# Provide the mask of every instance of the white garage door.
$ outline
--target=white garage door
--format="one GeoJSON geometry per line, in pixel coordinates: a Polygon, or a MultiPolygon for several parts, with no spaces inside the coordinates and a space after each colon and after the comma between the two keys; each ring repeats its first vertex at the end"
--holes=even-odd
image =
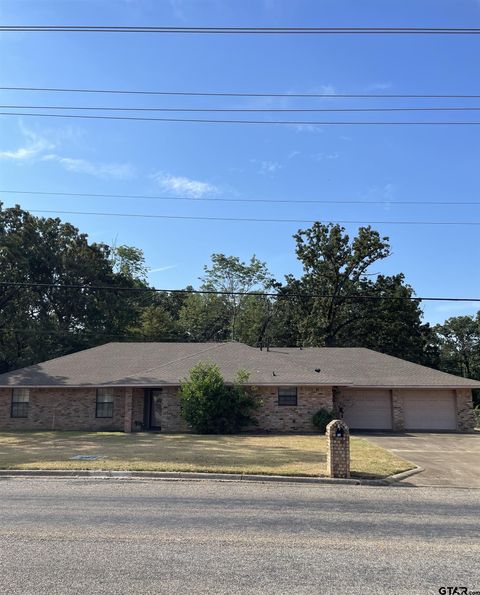
{"type": "Polygon", "coordinates": [[[445,390],[408,390],[403,393],[404,403],[405,429],[410,430],[456,430],[456,414],[455,397],[453,391],[445,390]]]}
{"type": "Polygon", "coordinates": [[[340,394],[339,401],[343,407],[344,422],[352,429],[386,430],[392,429],[392,416],[391,395],[389,390],[376,390],[372,389],[360,390],[349,390],[343,389],[340,394]]]}

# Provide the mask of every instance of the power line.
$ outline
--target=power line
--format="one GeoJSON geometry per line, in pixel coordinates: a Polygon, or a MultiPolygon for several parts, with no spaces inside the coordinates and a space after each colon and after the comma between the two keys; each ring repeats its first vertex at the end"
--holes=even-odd
{"type": "Polygon", "coordinates": [[[270,120],[252,120],[212,119],[174,118],[141,117],[137,116],[110,116],[104,115],[33,113],[28,112],[0,112],[0,116],[26,116],[56,118],[103,120],[146,121],[195,123],[214,124],[261,124],[276,125],[281,124],[286,125],[305,126],[353,125],[370,126],[370,125],[379,126],[388,125],[401,126],[405,125],[410,126],[455,126],[459,125],[463,126],[480,125],[480,121],[310,121],[270,120]]]}
{"type": "MultiPolygon", "coordinates": [[[[113,217],[136,218],[176,220],[222,221],[238,222],[273,223],[285,223],[308,224],[313,223],[319,219],[273,219],[254,218],[216,217],[181,215],[167,215],[109,212],[97,212],[33,209],[29,209],[29,212],[36,213],[97,216],[113,217]]],[[[429,225],[440,226],[444,225],[451,226],[480,226],[480,221],[464,221],[460,222],[446,221],[373,221],[369,222],[365,221],[349,220],[335,220],[330,222],[335,224],[376,225],[429,225]]]]}
{"type": "Polygon", "coordinates": [[[430,107],[370,108],[196,108],[156,107],[111,107],[73,106],[17,105],[0,105],[0,109],[27,109],[60,110],[102,111],[167,112],[185,112],[190,113],[194,112],[213,113],[345,113],[358,112],[362,113],[379,112],[443,112],[448,111],[457,112],[480,111],[480,107],[472,106],[430,107]]]}
{"type": "MultiPolygon", "coordinates": [[[[91,337],[92,338],[99,337],[120,338],[124,338],[128,337],[135,340],[148,337],[155,337],[149,340],[157,340],[161,338],[168,340],[177,339],[181,338],[183,342],[189,341],[186,333],[163,332],[159,334],[142,332],[138,329],[129,333],[111,333],[103,331],[97,331],[81,329],[72,329],[68,330],[54,329],[47,329],[35,328],[34,335],[50,335],[75,337],[79,339],[91,337]]],[[[32,326],[25,328],[14,328],[2,327],[2,333],[22,333],[32,335],[32,326]]]]}
{"type": "Polygon", "coordinates": [[[42,87],[11,87],[3,86],[0,90],[15,91],[23,91],[73,93],[114,94],[148,95],[169,96],[236,97],[292,98],[331,98],[335,99],[344,98],[355,98],[359,99],[370,98],[375,98],[402,99],[406,98],[431,99],[476,99],[480,98],[480,94],[379,94],[365,93],[361,94],[343,93],[279,93],[215,92],[181,91],[132,90],[104,89],[90,89],[42,87]]]}
{"type": "Polygon", "coordinates": [[[418,205],[473,206],[480,205],[480,201],[462,201],[458,202],[452,201],[390,201],[386,199],[382,200],[332,200],[300,199],[296,200],[288,199],[238,198],[219,198],[205,197],[197,198],[189,196],[163,196],[136,194],[131,195],[115,194],[83,193],[61,192],[27,191],[0,189],[0,193],[7,194],[74,197],[109,198],[132,199],[141,199],[167,201],[217,202],[238,203],[274,203],[297,204],[331,204],[340,205],[344,204],[349,205],[355,204],[370,205],[418,205]]]}
{"type": "Polygon", "coordinates": [[[480,34],[480,28],[424,27],[183,27],[161,26],[109,26],[69,25],[0,25],[0,32],[51,32],[104,33],[145,33],[178,34],[229,34],[282,35],[286,34],[303,35],[343,35],[347,34],[362,35],[392,35],[476,35],[480,34]]]}
{"type": "MultiPolygon", "coordinates": [[[[338,298],[338,295],[309,293],[284,293],[260,291],[245,292],[233,291],[210,290],[204,289],[199,290],[193,289],[168,289],[140,286],[133,287],[117,286],[116,287],[79,284],[68,284],[0,281],[0,286],[13,287],[41,287],[61,289],[84,289],[98,291],[146,292],[159,293],[182,294],[194,294],[248,296],[285,298],[334,299],[338,298]]],[[[403,300],[465,302],[480,302],[480,298],[460,297],[437,297],[397,296],[363,295],[358,295],[342,296],[342,299],[363,300],[403,300]]]]}

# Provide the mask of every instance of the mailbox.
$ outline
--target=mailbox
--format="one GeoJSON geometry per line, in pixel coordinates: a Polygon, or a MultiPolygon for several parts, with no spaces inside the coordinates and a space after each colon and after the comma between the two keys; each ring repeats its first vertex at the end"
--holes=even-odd
{"type": "Polygon", "coordinates": [[[349,429],[345,422],[339,419],[336,419],[329,423],[326,428],[327,448],[327,473],[329,477],[342,478],[350,478],[350,456],[349,433],[349,429]]]}

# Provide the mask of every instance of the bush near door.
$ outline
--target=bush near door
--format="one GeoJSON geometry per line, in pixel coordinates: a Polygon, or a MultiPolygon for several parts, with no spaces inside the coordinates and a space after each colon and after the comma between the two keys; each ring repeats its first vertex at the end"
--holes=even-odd
{"type": "Polygon", "coordinates": [[[190,426],[197,432],[203,434],[230,434],[238,432],[246,426],[258,425],[252,413],[260,406],[258,400],[245,389],[244,385],[248,380],[248,373],[242,370],[238,372],[233,386],[226,385],[217,364],[200,362],[190,370],[188,379],[184,380],[180,385],[181,414],[190,426]]]}

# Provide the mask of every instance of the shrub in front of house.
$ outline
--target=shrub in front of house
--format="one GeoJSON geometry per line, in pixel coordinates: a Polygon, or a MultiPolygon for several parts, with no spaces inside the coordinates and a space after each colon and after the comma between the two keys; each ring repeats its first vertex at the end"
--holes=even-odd
{"type": "Polygon", "coordinates": [[[248,373],[242,369],[238,372],[233,385],[226,385],[217,364],[200,362],[189,371],[189,377],[181,383],[180,388],[181,412],[182,416],[195,431],[202,434],[230,434],[238,432],[247,426],[258,425],[252,413],[260,406],[256,397],[247,391],[245,384],[248,380],[248,373]]]}
{"type": "Polygon", "coordinates": [[[314,414],[312,418],[312,422],[316,429],[321,433],[326,433],[326,426],[334,419],[333,412],[324,408],[322,408],[314,414]]]}

